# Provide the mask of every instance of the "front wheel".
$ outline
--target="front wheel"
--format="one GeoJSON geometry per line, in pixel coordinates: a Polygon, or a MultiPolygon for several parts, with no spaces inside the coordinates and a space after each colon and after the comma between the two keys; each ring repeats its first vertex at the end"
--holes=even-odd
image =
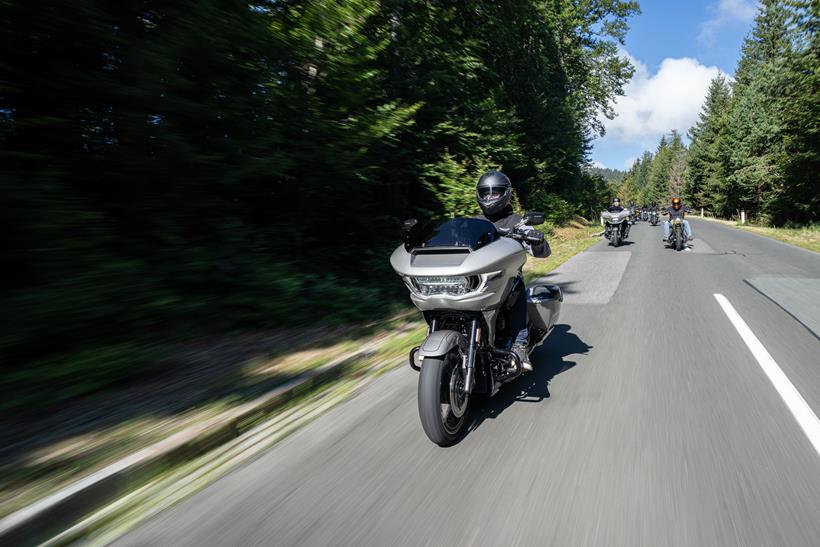
{"type": "Polygon", "coordinates": [[[464,390],[464,374],[460,365],[462,361],[454,350],[442,358],[424,358],[418,385],[418,404],[419,414],[423,429],[430,440],[440,446],[450,446],[457,441],[466,422],[469,408],[469,396],[464,390]]]}
{"type": "Polygon", "coordinates": [[[676,231],[676,238],[675,245],[676,251],[681,251],[683,247],[683,238],[681,233],[677,230],[676,231]]]}
{"type": "Polygon", "coordinates": [[[620,245],[621,241],[621,229],[619,226],[617,229],[613,229],[612,235],[612,239],[611,241],[614,247],[618,247],[620,245]]]}

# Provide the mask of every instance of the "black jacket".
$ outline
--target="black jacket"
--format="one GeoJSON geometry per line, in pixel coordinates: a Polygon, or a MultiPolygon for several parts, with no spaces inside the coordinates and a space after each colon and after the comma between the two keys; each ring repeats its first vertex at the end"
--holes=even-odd
{"type": "Polygon", "coordinates": [[[676,218],[681,218],[681,219],[685,218],[685,213],[689,211],[687,211],[686,207],[682,206],[679,210],[675,210],[674,208],[670,206],[663,210],[662,214],[669,215],[670,220],[676,218]]]}

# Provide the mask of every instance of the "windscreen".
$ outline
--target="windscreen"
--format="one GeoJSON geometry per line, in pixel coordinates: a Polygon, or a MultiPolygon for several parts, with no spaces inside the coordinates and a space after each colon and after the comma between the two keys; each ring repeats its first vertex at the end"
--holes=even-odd
{"type": "Polygon", "coordinates": [[[405,248],[408,252],[413,249],[443,247],[464,247],[474,251],[500,238],[494,225],[487,220],[472,218],[461,218],[459,219],[437,220],[424,221],[417,224],[410,230],[405,239],[405,248]]]}

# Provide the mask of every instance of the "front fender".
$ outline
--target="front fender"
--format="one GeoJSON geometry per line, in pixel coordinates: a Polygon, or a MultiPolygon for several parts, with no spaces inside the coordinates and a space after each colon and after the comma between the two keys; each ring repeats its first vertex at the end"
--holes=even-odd
{"type": "Polygon", "coordinates": [[[420,347],[418,353],[418,357],[440,357],[445,355],[456,346],[466,351],[466,343],[462,335],[456,331],[448,330],[439,330],[430,333],[420,347]]]}

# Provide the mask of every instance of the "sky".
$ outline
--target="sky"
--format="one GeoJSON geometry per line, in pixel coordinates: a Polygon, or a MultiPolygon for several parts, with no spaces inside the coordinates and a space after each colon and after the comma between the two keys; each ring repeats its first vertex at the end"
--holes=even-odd
{"type": "Polygon", "coordinates": [[[654,150],[661,136],[676,128],[683,136],[696,120],[711,79],[721,72],[730,77],[734,74],[744,36],[750,31],[757,8],[757,0],[688,0],[684,2],[665,0],[640,0],[641,14],[630,19],[630,27],[622,54],[630,59],[635,67],[635,74],[615,106],[616,117],[612,120],[604,120],[606,136],[594,140],[591,156],[594,165],[627,170],[645,150],[654,150]]]}

